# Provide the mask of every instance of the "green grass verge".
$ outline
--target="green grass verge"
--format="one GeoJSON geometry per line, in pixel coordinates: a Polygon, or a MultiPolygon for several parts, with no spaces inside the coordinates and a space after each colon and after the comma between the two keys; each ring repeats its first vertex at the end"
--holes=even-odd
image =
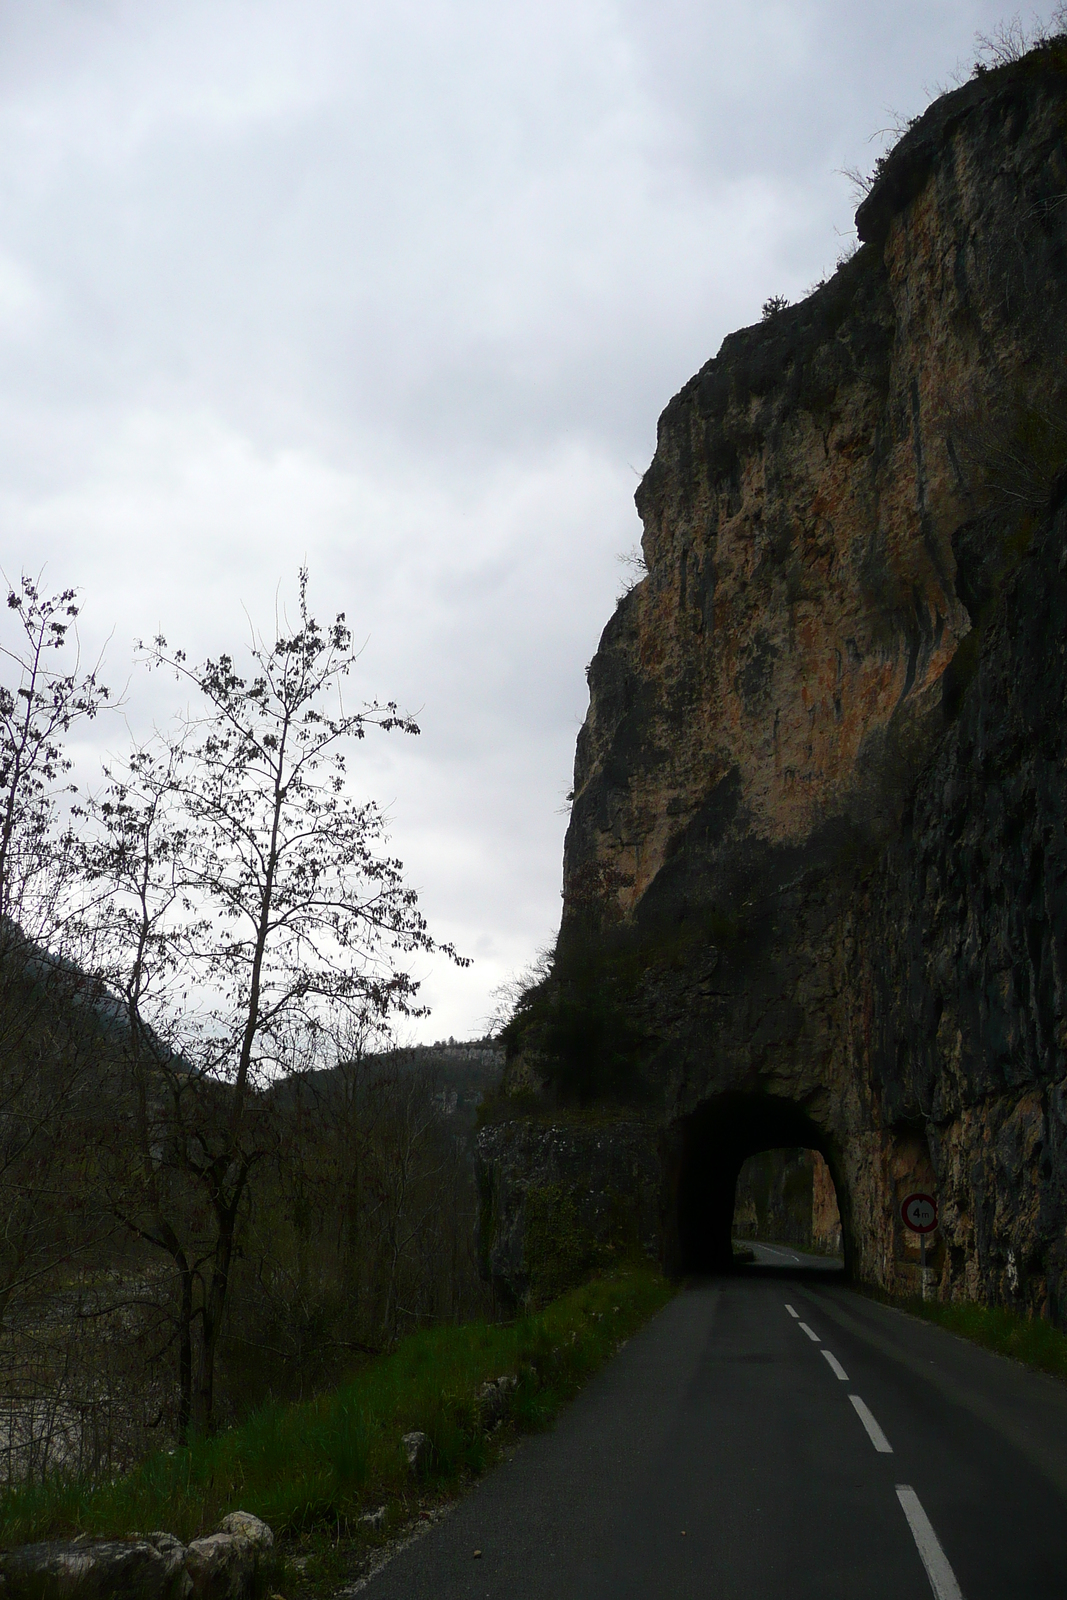
{"type": "Polygon", "coordinates": [[[510,1394],[506,1420],[509,1429],[534,1430],[549,1426],[561,1406],[673,1292],[669,1284],[650,1269],[636,1266],[590,1282],[515,1323],[446,1326],[415,1333],[340,1389],[305,1404],[268,1406],[234,1429],[179,1450],[154,1456],[128,1475],[108,1483],[61,1477],[11,1490],[0,1502],[0,1546],[66,1535],[113,1535],[164,1529],[186,1540],[213,1529],[228,1511],[240,1508],[264,1518],[283,1539],[331,1529],[338,1538],[362,1537],[360,1514],[385,1504],[389,1515],[366,1539],[374,1543],[411,1516],[419,1499],[442,1498],[490,1464],[495,1448],[480,1419],[477,1394],[485,1381],[512,1373],[519,1381],[510,1394]],[[423,1482],[413,1483],[401,1444],[401,1436],[418,1429],[431,1441],[423,1482]]]}
{"type": "Polygon", "coordinates": [[[913,1298],[903,1302],[903,1309],[998,1353],[1015,1359],[1031,1368],[1067,1380],[1067,1335],[1042,1318],[1022,1316],[1009,1310],[970,1303],[944,1303],[913,1298]]]}

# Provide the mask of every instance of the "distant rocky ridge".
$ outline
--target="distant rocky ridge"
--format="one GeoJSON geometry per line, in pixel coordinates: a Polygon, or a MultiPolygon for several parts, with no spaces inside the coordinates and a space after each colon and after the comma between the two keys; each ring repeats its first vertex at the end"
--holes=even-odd
{"type": "MultiPolygon", "coordinates": [[[[939,99],[892,150],[857,215],[859,250],[807,299],[731,336],[660,417],[656,455],[637,492],[648,575],[618,604],[589,670],[590,708],[577,743],[573,810],[565,848],[563,925],[550,977],[526,998],[511,1031],[507,1084],[515,1107],[566,1128],[598,1106],[624,1119],[629,1150],[638,1118],[659,1173],[659,1253],[674,1268],[726,1262],[736,1174],[747,1155],[772,1145],[814,1147],[826,1157],[840,1198],[846,1260],[859,1278],[893,1288],[916,1288],[915,1253],[900,1221],[899,1202],[913,1188],[937,1194],[943,1223],[929,1254],[941,1295],[1002,1301],[1067,1323],[1067,753],[1064,749],[1067,617],[1067,45],[1060,39],[939,99]]],[[[511,1262],[522,1257],[523,1208],[534,1190],[511,1165],[503,1186],[486,1145],[486,1249],[506,1235],[511,1262]]]]}
{"type": "MultiPolygon", "coordinates": [[[[448,1040],[426,1045],[405,1046],[369,1054],[359,1063],[368,1083],[378,1078],[401,1077],[407,1074],[420,1074],[432,1082],[437,1109],[444,1118],[453,1119],[456,1131],[465,1135],[473,1131],[481,1105],[499,1089],[505,1068],[505,1051],[501,1042],[490,1036],[471,1041],[448,1040]]],[[[330,1082],[331,1068],[310,1073],[310,1081],[322,1085],[330,1082]]]]}

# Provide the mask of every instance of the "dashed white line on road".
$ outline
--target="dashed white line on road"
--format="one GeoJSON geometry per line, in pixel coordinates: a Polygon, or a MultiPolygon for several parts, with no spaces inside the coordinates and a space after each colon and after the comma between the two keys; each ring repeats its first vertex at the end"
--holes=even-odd
{"type": "Polygon", "coordinates": [[[800,1321],[799,1326],[814,1343],[821,1343],[820,1337],[805,1321],[800,1321]]]}
{"type": "Polygon", "coordinates": [[[962,1592],[942,1547],[915,1491],[909,1485],[896,1485],[896,1493],[906,1516],[936,1600],[963,1600],[962,1592]]]}
{"type": "Polygon", "coordinates": [[[863,1400],[857,1394],[850,1394],[849,1399],[867,1432],[876,1450],[880,1453],[893,1453],[892,1448],[880,1426],[863,1400]]]}
{"type": "Polygon", "coordinates": [[[848,1380],[847,1374],[837,1359],[831,1352],[824,1348],[821,1352],[834,1373],[839,1380],[847,1382],[848,1380]]]}
{"type": "Polygon", "coordinates": [[[799,1314],[792,1305],[786,1303],[785,1308],[793,1319],[799,1319],[799,1314]]]}

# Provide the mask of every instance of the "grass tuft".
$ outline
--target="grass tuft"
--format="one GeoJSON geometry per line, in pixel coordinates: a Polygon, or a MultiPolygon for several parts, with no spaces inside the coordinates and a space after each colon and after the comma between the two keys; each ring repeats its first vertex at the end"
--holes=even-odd
{"type": "Polygon", "coordinates": [[[946,1302],[893,1294],[875,1285],[858,1283],[853,1286],[865,1296],[937,1325],[994,1352],[1018,1361],[1030,1368],[1067,1381],[1067,1334],[1042,1317],[1033,1317],[1001,1307],[994,1307],[971,1302],[946,1302]]]}
{"type": "Polygon", "coordinates": [[[900,1303],[905,1310],[998,1353],[1014,1359],[1033,1369],[1067,1380],[1067,1334],[1042,1318],[1024,1316],[1010,1310],[971,1303],[946,1303],[913,1298],[900,1303]]]}

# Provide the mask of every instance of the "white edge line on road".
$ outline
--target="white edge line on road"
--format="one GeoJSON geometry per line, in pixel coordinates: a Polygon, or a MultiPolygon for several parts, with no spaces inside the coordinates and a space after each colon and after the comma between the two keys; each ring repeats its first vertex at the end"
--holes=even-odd
{"type": "Polygon", "coordinates": [[[793,1319],[799,1319],[799,1314],[792,1305],[786,1303],[785,1308],[793,1319]]]}
{"type": "Polygon", "coordinates": [[[857,1394],[850,1394],[849,1399],[867,1432],[876,1450],[880,1453],[893,1453],[892,1448],[880,1426],[863,1400],[857,1394]]]}
{"type": "Polygon", "coordinates": [[[820,1337],[805,1321],[800,1321],[799,1326],[813,1342],[821,1343],[820,1337]]]}
{"type": "Polygon", "coordinates": [[[896,1493],[907,1519],[936,1600],[963,1600],[962,1593],[951,1567],[926,1513],[913,1489],[907,1485],[896,1485],[896,1493]]]}
{"type": "Polygon", "coordinates": [[[835,1356],[828,1350],[823,1348],[822,1353],[834,1373],[839,1380],[847,1382],[848,1378],[846,1373],[842,1366],[835,1356]]]}

